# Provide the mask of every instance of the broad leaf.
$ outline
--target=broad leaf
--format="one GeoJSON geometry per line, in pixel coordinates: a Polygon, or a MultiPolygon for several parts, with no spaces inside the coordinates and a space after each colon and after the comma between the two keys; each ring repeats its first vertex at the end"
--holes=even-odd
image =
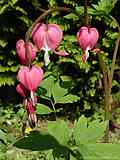
{"type": "Polygon", "coordinates": [[[62,120],[58,120],[58,121],[49,122],[48,125],[48,132],[60,143],[58,144],[66,145],[67,145],[67,144],[69,140],[69,130],[68,126],[66,122],[62,120]]]}
{"type": "Polygon", "coordinates": [[[49,76],[46,76],[44,80],[42,82],[40,86],[40,87],[45,89],[46,90],[46,94],[43,96],[45,96],[50,98],[52,94],[52,88],[54,87],[54,83],[55,79],[52,75],[47,75],[49,76]]]}
{"type": "Polygon", "coordinates": [[[79,151],[82,155],[84,160],[90,160],[88,159],[97,160],[119,160],[120,158],[120,145],[118,144],[113,144],[107,143],[109,144],[105,143],[107,144],[103,143],[98,143],[94,144],[90,144],[84,145],[80,145],[79,151]]]}
{"type": "Polygon", "coordinates": [[[91,122],[88,125],[87,120],[88,119],[83,116],[79,118],[78,122],[76,122],[74,130],[74,134],[75,140],[77,145],[89,143],[96,143],[98,139],[99,140],[104,134],[104,132],[106,128],[107,122],[99,122],[99,120],[95,120],[91,122]]]}
{"type": "Polygon", "coordinates": [[[67,89],[61,87],[59,83],[59,81],[57,81],[54,85],[53,90],[52,88],[52,92],[55,102],[56,104],[62,96],[63,97],[67,92],[67,89]]]}

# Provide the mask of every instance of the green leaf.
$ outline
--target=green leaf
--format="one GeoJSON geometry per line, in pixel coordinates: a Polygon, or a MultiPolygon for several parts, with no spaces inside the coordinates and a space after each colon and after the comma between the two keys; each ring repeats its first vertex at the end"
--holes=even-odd
{"type": "Polygon", "coordinates": [[[57,100],[56,103],[72,103],[77,101],[81,98],[75,95],[69,94],[67,95],[62,97],[57,100]]]}
{"type": "Polygon", "coordinates": [[[48,125],[48,131],[55,139],[56,137],[56,139],[59,143],[63,145],[67,145],[67,144],[69,140],[69,130],[68,126],[66,122],[62,120],[57,120],[59,121],[49,122],[48,125]]]}
{"type": "Polygon", "coordinates": [[[7,137],[5,132],[3,132],[0,128],[0,140],[1,140],[6,143],[7,143],[7,137]]]}
{"type": "Polygon", "coordinates": [[[18,6],[17,5],[16,10],[21,12],[22,14],[27,15],[27,12],[22,8],[18,6]]]}
{"type": "Polygon", "coordinates": [[[3,86],[7,85],[6,84],[10,86],[15,84],[15,77],[13,76],[11,76],[7,74],[1,74],[0,77],[0,87],[3,86]]]}
{"type": "Polygon", "coordinates": [[[76,36],[74,35],[65,35],[64,38],[65,41],[71,42],[74,43],[72,42],[77,42],[76,36]]]}
{"type": "Polygon", "coordinates": [[[47,114],[49,114],[54,111],[52,110],[47,106],[46,105],[37,103],[36,108],[36,110],[37,114],[42,115],[47,114]]]}
{"type": "Polygon", "coordinates": [[[104,15],[108,15],[114,7],[116,2],[118,1],[116,0],[108,0],[110,1],[106,0],[102,0],[98,1],[98,4],[96,5],[92,5],[93,7],[96,11],[95,10],[96,14],[97,14],[100,15],[98,14],[104,15]]]}
{"type": "Polygon", "coordinates": [[[67,90],[67,89],[61,87],[59,83],[59,81],[57,81],[54,85],[53,89],[52,87],[52,93],[56,104],[57,102],[58,104],[59,99],[62,97],[64,97],[65,93],[66,95],[68,91],[67,90]]]}
{"type": "Polygon", "coordinates": [[[81,116],[78,121],[78,122],[75,123],[74,134],[75,140],[77,145],[89,143],[94,143],[98,141],[96,140],[99,140],[104,134],[104,132],[106,128],[107,122],[99,122],[99,120],[95,120],[91,122],[90,121],[88,125],[87,119],[88,118],[86,118],[83,116],[81,116]]]}
{"type": "Polygon", "coordinates": [[[64,18],[69,19],[78,20],[79,18],[76,14],[72,13],[70,13],[66,15],[65,14],[64,18]]]}
{"type": "Polygon", "coordinates": [[[11,0],[13,4],[17,3],[19,1],[17,0],[11,0]]]}
{"type": "MultiPolygon", "coordinates": [[[[53,96],[55,101],[55,103],[71,103],[78,100],[79,98],[78,96],[70,94],[66,95],[68,92],[68,90],[67,89],[60,86],[60,82],[58,81],[55,82],[55,78],[51,75],[47,75],[49,76],[45,78],[41,84],[40,87],[46,90],[46,93],[43,95],[46,97],[52,98],[50,97],[53,96]]],[[[63,77],[61,77],[65,79],[66,77],[65,76],[63,77]]]]}
{"type": "Polygon", "coordinates": [[[94,144],[91,144],[81,145],[79,149],[79,151],[82,155],[84,160],[90,160],[88,159],[97,160],[119,160],[120,158],[120,145],[118,144],[113,144],[107,143],[109,144],[105,143],[107,144],[103,143],[98,143],[94,144]]]}
{"type": "Polygon", "coordinates": [[[54,83],[55,79],[52,75],[49,75],[45,77],[45,80],[44,78],[40,86],[40,87],[45,89],[46,91],[46,92],[45,96],[50,98],[52,94],[52,88],[54,87],[54,83]]]}
{"type": "Polygon", "coordinates": [[[3,7],[0,6],[0,14],[3,14],[9,6],[10,5],[7,4],[3,5],[3,7]]]}

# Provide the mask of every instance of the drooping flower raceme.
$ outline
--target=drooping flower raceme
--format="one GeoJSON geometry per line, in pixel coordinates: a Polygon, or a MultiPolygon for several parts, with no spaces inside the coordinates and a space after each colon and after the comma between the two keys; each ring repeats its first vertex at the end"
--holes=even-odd
{"type": "Polygon", "coordinates": [[[77,37],[79,44],[83,51],[83,54],[82,58],[83,62],[86,62],[89,57],[89,51],[93,51],[92,50],[95,46],[98,40],[99,36],[99,34],[96,28],[91,28],[83,26],[84,27],[81,27],[79,31],[77,33],[77,37]]]}
{"type": "Polygon", "coordinates": [[[26,52],[25,54],[26,50],[26,46],[27,47],[31,61],[33,61],[34,60],[36,56],[37,48],[30,42],[29,41],[26,45],[24,41],[24,40],[21,39],[17,41],[16,45],[16,49],[19,60],[21,64],[25,65],[26,61],[26,52]]]}
{"type": "Polygon", "coordinates": [[[63,37],[63,33],[61,29],[58,25],[54,24],[49,24],[47,25],[43,23],[39,23],[33,28],[32,35],[33,41],[37,47],[39,49],[45,51],[44,58],[45,63],[46,67],[50,62],[49,55],[49,53],[47,52],[52,51],[56,54],[62,56],[66,56],[69,54],[64,51],[56,51],[56,50],[61,42],[63,37]]]}

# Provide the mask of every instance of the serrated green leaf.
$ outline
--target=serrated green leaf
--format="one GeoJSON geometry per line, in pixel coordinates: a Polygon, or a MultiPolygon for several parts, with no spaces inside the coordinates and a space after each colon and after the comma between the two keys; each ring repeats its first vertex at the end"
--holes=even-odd
{"type": "Polygon", "coordinates": [[[92,4],[94,5],[92,5],[93,7],[96,11],[97,14],[97,11],[100,16],[100,14],[103,15],[108,15],[114,7],[116,2],[118,1],[116,0],[108,0],[110,1],[106,0],[102,0],[98,1],[98,4],[96,5],[92,4]]]}
{"type": "Polygon", "coordinates": [[[15,78],[16,77],[12,76],[6,74],[6,75],[1,74],[0,77],[0,88],[2,86],[9,85],[10,86],[15,84],[15,78]]]}

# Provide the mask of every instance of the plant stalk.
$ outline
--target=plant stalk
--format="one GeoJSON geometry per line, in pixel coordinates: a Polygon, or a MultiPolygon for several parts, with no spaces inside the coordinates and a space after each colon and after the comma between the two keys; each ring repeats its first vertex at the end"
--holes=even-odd
{"type": "Polygon", "coordinates": [[[87,0],[85,0],[84,7],[84,13],[85,21],[85,25],[88,26],[89,25],[89,21],[88,10],[88,4],[87,0]]]}
{"type": "Polygon", "coordinates": [[[115,47],[113,55],[111,69],[108,69],[107,66],[104,61],[101,54],[99,54],[99,61],[100,67],[102,71],[103,75],[104,91],[104,100],[105,116],[105,120],[108,120],[108,123],[105,135],[105,141],[106,143],[109,142],[109,122],[111,119],[111,115],[112,107],[111,109],[112,97],[111,91],[112,89],[112,82],[114,73],[115,67],[116,58],[119,45],[120,39],[120,28],[118,27],[119,28],[119,32],[118,37],[115,44],[115,47]]]}

